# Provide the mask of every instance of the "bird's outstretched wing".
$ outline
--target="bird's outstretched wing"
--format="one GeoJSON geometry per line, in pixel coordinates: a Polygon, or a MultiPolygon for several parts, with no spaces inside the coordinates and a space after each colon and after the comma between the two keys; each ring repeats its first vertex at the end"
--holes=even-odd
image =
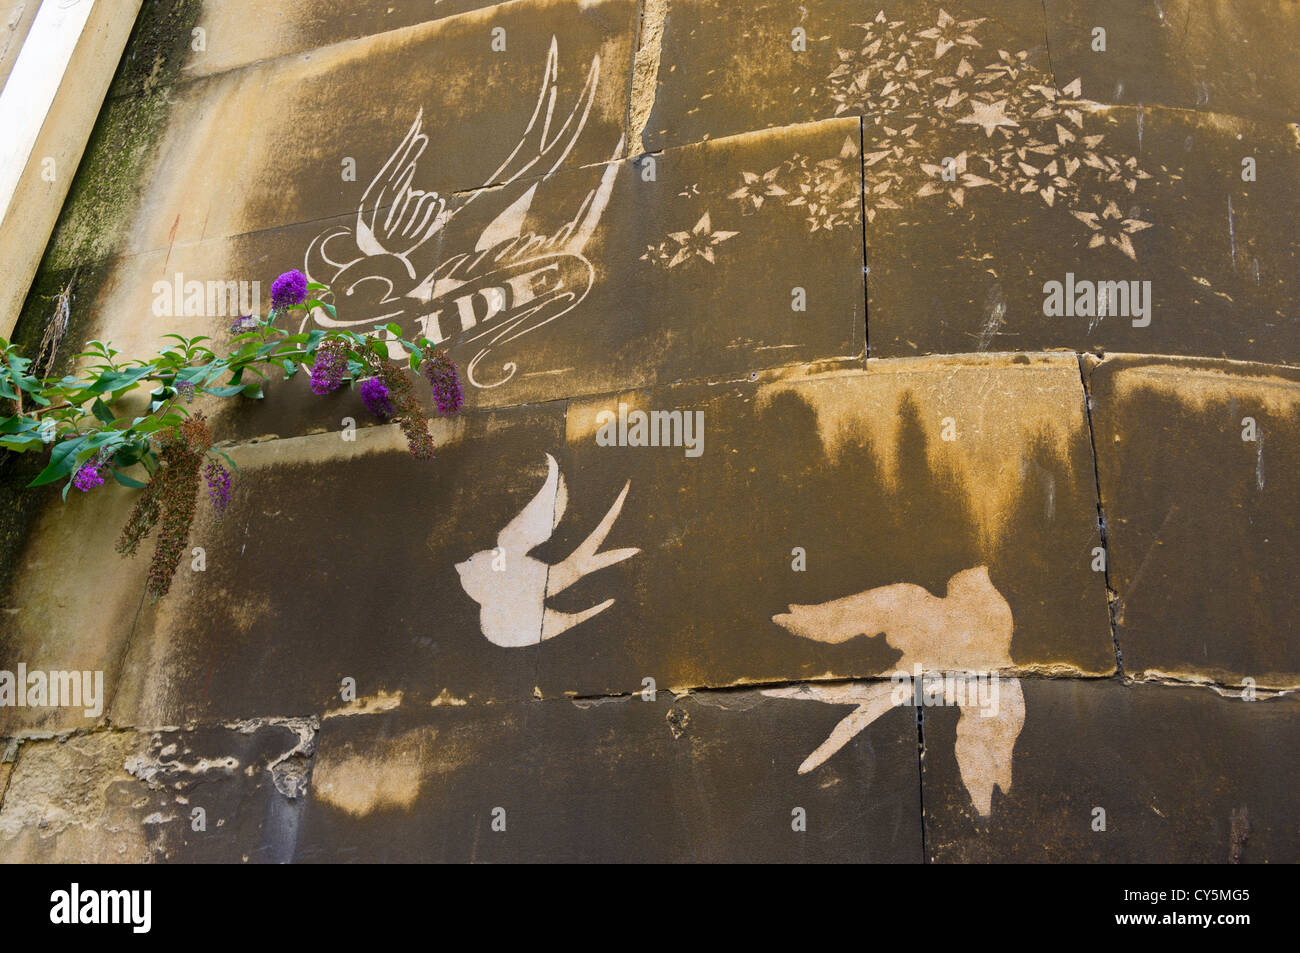
{"type": "Polygon", "coordinates": [[[764,696],[793,699],[814,700],[829,704],[858,705],[856,709],[838,723],[824,742],[807,757],[798,768],[798,774],[805,774],[820,766],[879,717],[894,707],[892,696],[894,685],[890,682],[869,682],[821,686],[801,685],[761,691],[764,696]]]}
{"type": "Polygon", "coordinates": [[[434,235],[448,221],[447,202],[437,192],[418,189],[413,186],[417,161],[429,144],[428,137],[422,133],[422,108],[404,138],[365,191],[358,210],[356,240],[359,251],[370,256],[388,254],[407,256],[434,235]]]}
{"type": "Polygon", "coordinates": [[[558,92],[558,40],[552,36],[539,97],[533,114],[519,143],[488,180],[487,185],[508,184],[526,175],[532,177],[548,175],[557,169],[573,148],[586,122],[593,104],[600,70],[600,55],[593,56],[584,86],[574,107],[561,125],[551,134],[558,92]]]}
{"type": "Polygon", "coordinates": [[[956,730],[955,752],[962,780],[978,812],[986,817],[991,813],[993,789],[995,785],[1006,795],[1011,791],[1013,750],[1025,719],[1025,702],[1019,679],[1009,678],[998,681],[999,695],[995,708],[980,708],[977,704],[962,707],[956,730]]]}
{"type": "Polygon", "coordinates": [[[628,548],[603,552],[598,551],[617,519],[630,488],[630,480],[628,480],[617,498],[598,525],[567,559],[552,566],[548,578],[547,597],[560,593],[586,575],[629,558],[641,552],[638,548],[628,548]]]}
{"type": "Polygon", "coordinates": [[[527,505],[500,532],[497,537],[498,545],[517,558],[550,538],[556,523],[554,516],[557,498],[562,480],[555,458],[547,452],[548,476],[542,487],[527,505]]]}

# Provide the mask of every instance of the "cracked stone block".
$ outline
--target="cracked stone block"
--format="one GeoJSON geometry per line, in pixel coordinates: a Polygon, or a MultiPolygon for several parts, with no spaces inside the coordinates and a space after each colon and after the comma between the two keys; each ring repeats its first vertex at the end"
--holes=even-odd
{"type": "Polygon", "coordinates": [[[833,705],[809,705],[746,691],[643,699],[638,695],[616,698],[386,712],[379,716],[328,718],[324,724],[296,862],[682,862],[774,862],[919,861],[921,857],[915,720],[898,712],[862,732],[815,772],[798,774],[800,762],[849,711],[833,705]]]}
{"type": "Polygon", "coordinates": [[[13,697],[0,693],[0,737],[86,729],[103,722],[116,687],[121,662],[139,607],[151,551],[131,561],[116,554],[115,545],[137,493],[110,482],[90,495],[71,491],[65,503],[54,497],[26,504],[41,506],[30,532],[15,553],[15,568],[9,585],[0,594],[0,670],[15,677],[13,697]],[[21,663],[28,671],[78,673],[78,687],[103,685],[96,704],[58,705],[18,706],[16,677],[21,663]]]}
{"type": "Polygon", "coordinates": [[[1300,431],[1296,416],[1300,397],[1300,373],[1293,369],[1200,360],[1174,361],[1123,355],[1098,364],[1089,375],[1102,499],[1108,526],[1109,579],[1117,594],[1117,636],[1127,675],[1213,681],[1240,688],[1247,677],[1260,687],[1300,686],[1300,617],[1293,586],[1300,560],[1300,523],[1295,502],[1300,494],[1300,431]]]}
{"type": "Polygon", "coordinates": [[[888,97],[903,94],[912,70],[924,71],[919,88],[939,99],[950,91],[936,82],[968,61],[977,69],[991,62],[999,69],[1020,70],[1033,63],[1047,70],[1043,10],[1039,0],[925,0],[904,5],[864,5],[837,0],[819,0],[797,5],[774,2],[736,4],[721,0],[668,0],[657,69],[646,69],[646,76],[656,81],[643,135],[646,150],[733,134],[739,131],[844,115],[864,115],[870,144],[875,123],[889,121],[897,104],[888,97]]]}
{"type": "Polygon", "coordinates": [[[456,196],[441,243],[409,273],[386,283],[392,261],[371,254],[359,257],[356,231],[326,231],[307,255],[307,271],[333,287],[350,319],[368,326],[381,318],[447,343],[466,380],[470,404],[510,404],[682,380],[736,378],[761,368],[862,355],[865,299],[858,194],[858,122],[848,119],[753,134],[456,196]],[[361,257],[345,269],[330,264],[361,257]]]}
{"type": "Polygon", "coordinates": [[[1024,715],[1005,786],[994,790],[990,813],[982,816],[973,805],[955,756],[960,738],[959,713],[949,706],[924,708],[923,798],[928,859],[942,862],[1189,863],[1294,863],[1300,855],[1300,837],[1296,825],[1298,778],[1294,759],[1279,755],[1300,745],[1300,702],[1288,695],[1249,702],[1221,695],[1210,689],[1104,680],[1022,679],[1024,715]]]}
{"type": "Polygon", "coordinates": [[[438,0],[433,5],[426,0],[298,0],[290,3],[267,4],[264,0],[210,0],[204,4],[195,25],[205,31],[205,49],[188,53],[183,70],[184,77],[199,77],[264,60],[309,52],[328,45],[346,42],[494,6],[501,0],[438,0]],[[246,27],[254,19],[260,27],[253,32],[246,27]]]}
{"type": "MultiPolygon", "coordinates": [[[[177,327],[227,342],[234,317],[270,306],[270,284],[277,273],[294,266],[336,290],[337,319],[320,312],[304,324],[301,311],[284,320],[290,329],[347,325],[362,333],[395,322],[410,339],[424,335],[445,343],[461,371],[468,409],[525,403],[663,382],[744,378],[754,370],[813,361],[862,360],[865,329],[865,296],[858,191],[858,120],[842,119],[685,147],[643,161],[625,160],[454,196],[449,222],[403,261],[375,250],[355,214],[131,256],[113,262],[82,328],[88,338],[112,340],[124,353],[146,353],[177,327]]],[[[198,399],[193,408],[207,408],[222,439],[294,435],[338,427],[344,416],[368,426],[375,421],[351,390],[322,399],[310,393],[305,374],[287,384],[278,372],[263,386],[267,401],[198,399]]],[[[416,382],[432,413],[427,384],[416,382]]]]}
{"type": "Polygon", "coordinates": [[[1241,115],[1293,122],[1300,116],[1300,88],[1291,62],[1300,40],[1300,15],[1294,3],[1278,0],[1242,4],[1196,0],[1164,0],[1158,3],[1137,4],[1120,0],[1045,0],[1051,61],[1059,80],[1082,76],[1085,95],[1104,102],[1155,105],[1241,115]]]}
{"type": "Polygon", "coordinates": [[[286,784],[284,778],[314,752],[317,724],[310,720],[282,720],[277,723],[252,722],[150,731],[102,730],[55,739],[26,742],[13,768],[0,812],[0,855],[6,863],[285,862],[293,855],[306,784],[286,784]]]}
{"type": "MultiPolygon", "coordinates": [[[[373,706],[389,696],[439,703],[530,698],[535,687],[536,650],[508,651],[482,637],[478,627],[479,606],[464,592],[457,566],[480,550],[491,574],[493,536],[535,493],[548,451],[563,444],[563,406],[552,404],[434,422],[435,458],[413,460],[396,425],[358,431],[353,441],[336,432],[239,447],[233,452],[240,466],[225,519],[217,524],[203,504],[190,544],[205,550],[202,572],[184,559],[166,599],[142,609],[111,714],[115,723],[155,724],[285,715],[304,716],[373,706]]],[[[517,595],[519,613],[529,613],[528,589],[517,595]]],[[[508,568],[523,555],[509,552],[508,568]]]]}
{"type": "Polygon", "coordinates": [[[1103,574],[1092,570],[1099,548],[1095,486],[1078,365],[1073,357],[1034,355],[963,363],[952,359],[870,363],[868,369],[814,377],[786,374],[731,386],[663,388],[573,402],[567,414],[567,446],[559,461],[566,494],[553,531],[539,526],[536,558],[552,566],[546,603],[550,632],[539,658],[539,685],[545,696],[639,691],[647,677],[662,687],[722,686],[799,679],[878,677],[913,666],[1105,674],[1115,669],[1103,574]]]}
{"type": "Polygon", "coordinates": [[[1294,129],[1249,120],[1160,109],[1096,106],[1078,98],[1077,87],[1057,92],[1027,74],[1007,87],[1011,105],[977,126],[933,116],[910,133],[865,146],[871,356],[1063,347],[1219,357],[1289,363],[1300,360],[1294,317],[1300,250],[1291,224],[1300,208],[1300,165],[1294,129]]]}
{"type": "MultiPolygon", "coordinates": [[[[636,4],[631,0],[609,0],[580,4],[559,0],[528,0],[398,29],[112,101],[118,110],[143,109],[148,155],[126,173],[133,188],[121,191],[111,217],[118,223],[115,241],[93,243],[96,256],[132,254],[349,214],[366,205],[364,249],[395,262],[412,253],[443,225],[450,196],[455,192],[610,160],[623,155],[636,4]],[[493,51],[493,29],[505,30],[506,50],[493,51]],[[382,98],[358,92],[385,89],[382,98]]],[[[82,224],[70,219],[60,227],[75,234],[82,224]]],[[[113,186],[111,167],[97,186],[113,186]]],[[[85,228],[97,232],[105,223],[92,220],[85,228]]]]}

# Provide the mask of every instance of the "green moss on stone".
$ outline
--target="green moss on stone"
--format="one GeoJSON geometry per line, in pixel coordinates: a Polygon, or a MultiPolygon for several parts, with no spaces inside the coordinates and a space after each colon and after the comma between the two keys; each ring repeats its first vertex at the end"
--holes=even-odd
{"type": "MultiPolygon", "coordinates": [[[[156,155],[169,107],[170,87],[180,79],[194,26],[202,9],[202,0],[145,0],[106,100],[98,117],[12,337],[25,355],[36,357],[48,325],[56,312],[56,297],[72,283],[70,314],[50,375],[60,375],[72,369],[72,356],[84,348],[110,261],[134,218],[142,181],[156,155]]],[[[25,539],[43,506],[59,504],[60,486],[30,489],[25,486],[45,465],[45,454],[0,452],[0,594],[7,592],[20,566],[25,539]]],[[[0,615],[0,639],[4,626],[0,615]]]]}

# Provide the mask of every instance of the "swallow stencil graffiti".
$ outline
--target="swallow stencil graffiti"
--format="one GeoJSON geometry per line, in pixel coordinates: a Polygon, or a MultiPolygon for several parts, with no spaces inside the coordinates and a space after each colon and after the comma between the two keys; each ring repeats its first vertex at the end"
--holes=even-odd
{"type": "MultiPolygon", "coordinates": [[[[883,586],[817,605],[790,605],[788,612],[775,615],[773,621],[799,637],[826,643],[841,643],[860,635],[871,638],[882,634],[889,646],[903,652],[897,670],[991,672],[1012,667],[1010,647],[1013,624],[1010,606],[994,586],[984,565],[952,575],[945,596],[937,597],[919,585],[904,583],[883,586]]],[[[1012,781],[1012,752],[1025,718],[1024,696],[1018,678],[1000,679],[995,711],[982,710],[973,694],[959,696],[960,687],[948,678],[943,691],[945,703],[960,706],[955,748],[961,777],[977,811],[986,818],[991,812],[993,787],[1009,793],[1012,781]]],[[[765,690],[765,696],[855,706],[854,710],[835,726],[827,740],[806,758],[797,771],[801,774],[813,772],[874,721],[898,705],[895,682],[866,682],[823,686],[804,685],[765,690]]]]}
{"type": "Polygon", "coordinates": [[[640,552],[637,547],[598,552],[617,519],[630,488],[629,479],[599,524],[566,559],[551,565],[528,555],[531,550],[550,539],[565,514],[568,498],[567,487],[554,457],[547,453],[548,476],[541,489],[497,536],[498,549],[478,552],[456,566],[463,590],[481,606],[480,623],[482,634],[494,644],[505,647],[533,645],[555,637],[609,608],[615,601],[612,597],[577,613],[559,612],[544,605],[547,599],[562,592],[587,575],[630,558],[640,552]]]}
{"type": "MultiPolygon", "coordinates": [[[[558,108],[558,41],[552,37],[537,103],[523,135],[481,187],[454,199],[417,187],[418,163],[430,144],[423,130],[423,111],[418,112],[402,140],[363,193],[354,224],[328,227],[313,239],[305,253],[304,270],[311,280],[327,282],[361,319],[341,322],[317,310],[308,318],[323,328],[399,323],[409,335],[421,335],[464,352],[458,359],[471,386],[488,389],[507,383],[518,371],[514,362],[503,363],[495,380],[482,365],[493,350],[529,334],[572,311],[588,295],[597,273],[584,252],[609,201],[624,140],[613,146],[608,164],[591,172],[597,181],[576,206],[572,219],[548,235],[526,229],[533,203],[579,140],[593,106],[601,69],[600,56],[592,57],[583,87],[567,116],[558,108]]],[[[405,351],[394,343],[391,357],[402,360],[405,351]]]]}

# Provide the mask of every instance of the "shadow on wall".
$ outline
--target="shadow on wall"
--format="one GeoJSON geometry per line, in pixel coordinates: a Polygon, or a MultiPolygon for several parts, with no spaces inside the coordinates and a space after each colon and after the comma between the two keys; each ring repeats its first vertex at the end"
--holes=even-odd
{"type": "MultiPolygon", "coordinates": [[[[1015,626],[1011,653],[1014,661],[1025,662],[1020,646],[1032,641],[1035,655],[1077,656],[1083,644],[1109,645],[1103,614],[1101,631],[1095,631],[1100,587],[1056,585],[1059,580],[1077,580],[1099,541],[1094,525],[1082,525],[1077,515],[1096,512],[1095,479],[1086,435],[1072,440],[1068,457],[1048,434],[1037,434],[1007,462],[1021,473],[1020,488],[1002,514],[1002,523],[992,541],[980,525],[972,501],[983,489],[951,465],[937,464],[916,400],[907,392],[897,406],[892,473],[886,470],[884,453],[863,430],[844,434],[833,461],[819,437],[816,410],[800,396],[787,390],[751,420],[755,433],[735,438],[738,445],[770,448],[735,463],[737,469],[755,468],[751,478],[717,479],[744,492],[770,485],[777,490],[762,533],[826,551],[829,540],[838,570],[789,573],[788,557],[778,592],[753,593],[742,578],[720,579],[712,597],[731,603],[725,608],[743,618],[760,606],[783,612],[785,603],[817,604],[883,585],[912,582],[942,597],[953,574],[987,564],[992,583],[1011,605],[1015,626]],[[1064,589],[1061,599],[1045,600],[1044,593],[1064,589]]],[[[771,541],[753,536],[737,547],[771,551],[771,541]]],[[[736,499],[729,504],[740,513],[752,512],[753,501],[736,499]]],[[[740,564],[729,567],[719,561],[714,564],[719,574],[748,571],[740,564]]],[[[768,612],[755,626],[772,626],[768,612]]],[[[1101,668],[1108,663],[1103,653],[1094,662],[1101,668]]],[[[714,534],[706,525],[699,528],[701,536],[714,534]]],[[[817,652],[844,651],[823,645],[817,652]]]]}

